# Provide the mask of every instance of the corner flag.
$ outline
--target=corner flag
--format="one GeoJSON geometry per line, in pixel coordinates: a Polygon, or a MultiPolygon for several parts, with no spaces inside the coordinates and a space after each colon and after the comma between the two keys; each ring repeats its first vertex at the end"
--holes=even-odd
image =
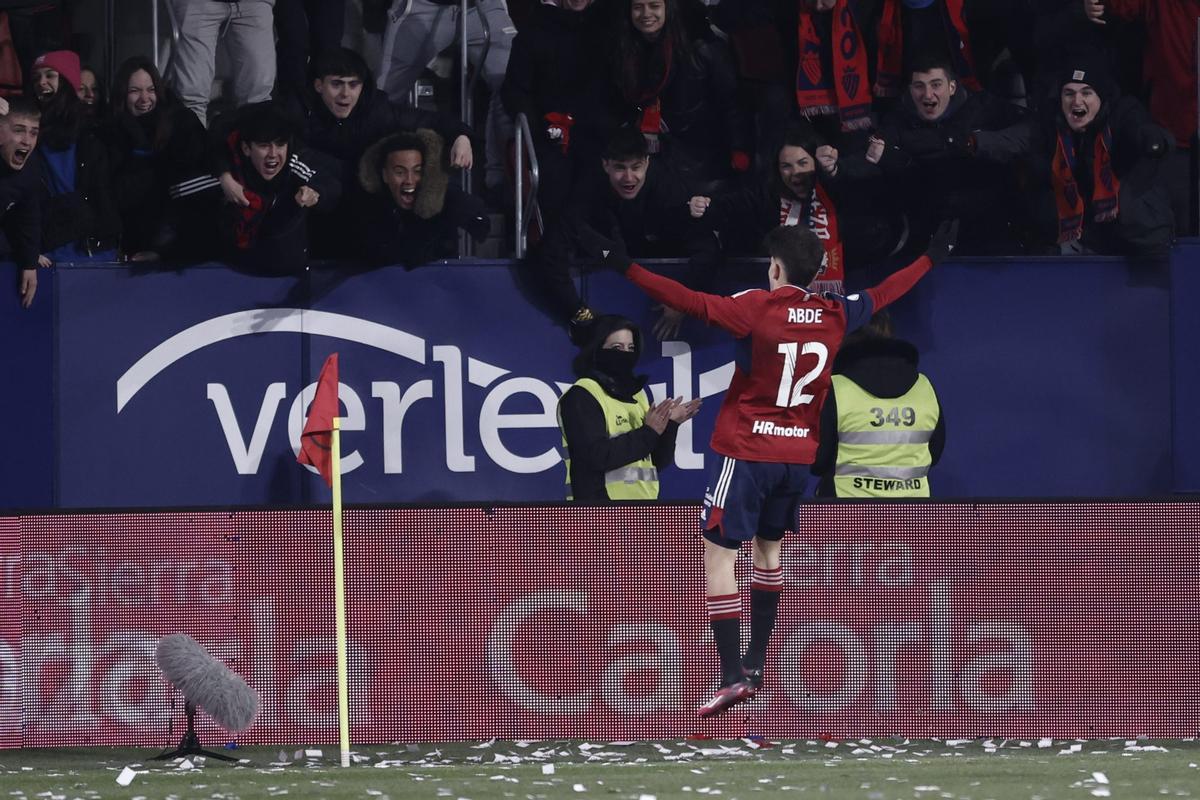
{"type": "Polygon", "coordinates": [[[334,420],[338,415],[338,353],[329,355],[321,370],[315,395],[301,437],[301,450],[297,457],[298,463],[310,465],[317,469],[328,486],[332,487],[333,481],[332,460],[332,432],[334,428],[334,420]]]}

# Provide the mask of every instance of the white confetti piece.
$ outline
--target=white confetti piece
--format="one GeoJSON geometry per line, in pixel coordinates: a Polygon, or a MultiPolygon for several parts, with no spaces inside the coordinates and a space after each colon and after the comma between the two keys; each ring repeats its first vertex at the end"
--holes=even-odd
{"type": "Polygon", "coordinates": [[[1092,777],[1097,783],[1107,785],[1109,781],[1105,773],[1101,772],[1093,772],[1092,777]]]}
{"type": "Polygon", "coordinates": [[[587,791],[585,785],[577,783],[573,785],[573,790],[578,793],[582,793],[587,791]]]}
{"type": "Polygon", "coordinates": [[[130,767],[125,767],[116,779],[117,783],[122,786],[129,786],[132,782],[137,773],[136,771],[129,768],[130,767]]]}
{"type": "Polygon", "coordinates": [[[493,747],[495,743],[495,737],[490,739],[472,747],[472,749],[487,749],[493,747]]]}
{"type": "Polygon", "coordinates": [[[936,786],[930,785],[928,786],[918,786],[914,787],[914,791],[921,792],[927,792],[940,791],[940,787],[936,786]]]}
{"type": "Polygon", "coordinates": [[[639,796],[639,800],[656,800],[656,796],[651,794],[642,794],[639,796]]]}
{"type": "Polygon", "coordinates": [[[825,743],[825,747],[828,748],[835,748],[838,746],[838,742],[830,741],[825,743]]]}
{"type": "Polygon", "coordinates": [[[555,774],[555,766],[552,764],[543,764],[541,770],[543,775],[551,775],[555,774]]]}
{"type": "Polygon", "coordinates": [[[1092,796],[1099,797],[1110,797],[1111,793],[1109,789],[1104,787],[1097,787],[1091,791],[1092,796]]]}
{"type": "Polygon", "coordinates": [[[1040,748],[1048,748],[1052,746],[1052,740],[1049,738],[1042,738],[1038,740],[1037,745],[1040,748]]]}
{"type": "Polygon", "coordinates": [[[305,757],[312,758],[321,758],[323,754],[321,749],[306,749],[304,752],[305,757]]]}
{"type": "Polygon", "coordinates": [[[185,758],[178,765],[177,769],[182,771],[191,770],[194,768],[193,763],[189,760],[185,758]]]}

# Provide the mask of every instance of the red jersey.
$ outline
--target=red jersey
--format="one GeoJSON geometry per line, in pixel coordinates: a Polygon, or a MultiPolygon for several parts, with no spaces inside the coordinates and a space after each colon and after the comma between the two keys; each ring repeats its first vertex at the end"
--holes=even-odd
{"type": "Polygon", "coordinates": [[[871,290],[846,297],[829,294],[815,294],[789,284],[770,291],[755,288],[729,297],[696,292],[672,280],[651,273],[634,263],[626,275],[657,301],[726,330],[739,339],[734,375],[720,410],[711,441],[713,451],[740,460],[810,465],[816,457],[821,407],[830,388],[832,362],[847,332],[866,324],[873,313],[906,292],[932,265],[924,256],[871,290]]]}

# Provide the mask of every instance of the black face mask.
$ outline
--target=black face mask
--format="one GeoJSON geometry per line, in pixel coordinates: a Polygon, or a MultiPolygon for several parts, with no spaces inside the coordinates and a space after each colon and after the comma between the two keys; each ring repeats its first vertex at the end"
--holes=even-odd
{"type": "Polygon", "coordinates": [[[638,353],[612,349],[601,349],[595,353],[595,367],[601,372],[621,382],[632,380],[634,368],[638,357],[638,353]]]}

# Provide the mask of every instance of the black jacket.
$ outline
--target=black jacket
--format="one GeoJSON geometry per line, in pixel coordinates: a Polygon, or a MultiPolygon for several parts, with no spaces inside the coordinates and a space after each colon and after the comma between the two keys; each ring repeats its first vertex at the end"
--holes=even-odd
{"type": "MultiPolygon", "coordinates": [[[[1173,138],[1164,128],[1152,122],[1141,103],[1126,95],[1104,100],[1096,119],[1081,134],[1074,134],[1077,161],[1073,174],[1084,202],[1083,244],[1101,253],[1156,257],[1165,255],[1173,236],[1173,215],[1159,168],[1173,148],[1173,138]],[[1093,221],[1092,200],[1095,138],[1107,127],[1112,133],[1111,169],[1120,182],[1118,219],[1101,224],[1093,221]]],[[[1045,243],[1056,242],[1058,225],[1051,178],[1059,127],[1065,126],[1060,107],[1056,105],[1005,130],[975,133],[977,157],[1003,163],[1022,161],[1028,166],[1032,186],[1028,194],[1032,218],[1037,222],[1039,238],[1045,243]]]]}
{"type": "Polygon", "coordinates": [[[93,133],[84,130],[76,140],[75,161],[75,187],[73,191],[57,194],[51,193],[45,161],[49,151],[41,147],[43,163],[43,221],[42,225],[43,251],[51,250],[69,244],[76,244],[90,251],[95,245],[102,248],[114,246],[119,236],[121,224],[111,192],[112,178],[105,147],[93,133]]]}
{"type": "Polygon", "coordinates": [[[444,143],[436,131],[420,129],[415,132],[424,141],[427,162],[424,166],[421,183],[415,194],[414,209],[406,210],[396,205],[378,170],[381,141],[366,149],[359,162],[357,184],[360,191],[351,204],[354,248],[360,257],[372,265],[400,264],[410,269],[443,258],[453,258],[456,253],[456,236],[459,229],[467,231],[477,242],[486,237],[490,226],[486,207],[481,199],[462,190],[444,170],[442,154],[444,143]]]}
{"type": "MultiPolygon", "coordinates": [[[[872,337],[859,339],[844,346],[835,359],[831,372],[844,376],[872,395],[882,398],[897,398],[909,391],[918,380],[918,352],[912,344],[901,340],[872,337]]],[[[838,412],[835,394],[831,390],[827,395],[821,411],[820,443],[811,471],[822,478],[818,492],[822,496],[835,496],[833,480],[838,448],[838,412]]],[[[945,445],[945,413],[942,407],[929,446],[932,466],[938,464],[945,445]]]]}
{"type": "Polygon", "coordinates": [[[501,94],[506,110],[515,118],[518,113],[526,113],[534,136],[544,143],[549,143],[544,116],[550,112],[568,113],[575,119],[570,135],[574,143],[585,139],[589,146],[601,145],[615,123],[613,109],[606,105],[605,36],[601,6],[595,3],[583,12],[575,12],[559,7],[539,4],[533,8],[513,42],[501,94]]]}
{"type": "Polygon", "coordinates": [[[318,191],[319,199],[313,210],[323,211],[336,205],[342,189],[335,162],[315,151],[301,148],[289,153],[285,167],[270,181],[264,181],[247,159],[242,158],[236,134],[231,134],[227,144],[227,157],[231,159],[231,173],[248,191],[261,199],[261,207],[248,209],[221,200],[217,221],[217,236],[224,258],[237,267],[258,273],[293,274],[303,269],[308,259],[308,209],[298,206],[294,196],[303,185],[318,191]]]}
{"type": "MultiPolygon", "coordinates": [[[[693,42],[693,58],[678,54],[673,57],[669,76],[659,95],[663,124],[667,131],[662,138],[662,154],[673,169],[693,185],[728,176],[732,153],[738,151],[748,153],[752,150],[748,119],[738,91],[736,75],[730,56],[723,42],[693,42]]],[[[619,122],[635,126],[640,123],[643,109],[636,99],[617,93],[610,102],[620,110],[619,122]]],[[[651,46],[643,45],[648,53],[651,46]]],[[[644,53],[643,62],[649,60],[644,53]]]]}
{"type": "Polygon", "coordinates": [[[30,154],[22,170],[14,171],[5,163],[0,163],[0,222],[11,253],[11,257],[19,269],[26,270],[38,267],[37,260],[42,251],[41,216],[41,204],[43,195],[40,172],[41,167],[36,152],[30,154]]]}
{"type": "Polygon", "coordinates": [[[629,254],[636,258],[688,257],[698,269],[712,270],[710,260],[717,252],[717,241],[708,224],[691,218],[688,209],[689,192],[679,178],[652,158],[641,190],[633,200],[626,200],[618,196],[609,185],[607,176],[599,167],[575,189],[566,211],[555,226],[548,231],[533,259],[543,275],[550,301],[567,320],[582,304],[568,273],[577,251],[580,227],[586,224],[604,234],[617,237],[624,243],[629,254]]]}
{"type": "MultiPolygon", "coordinates": [[[[559,409],[570,462],[572,496],[575,503],[591,503],[609,500],[605,482],[605,473],[650,456],[656,468],[662,470],[671,464],[679,425],[669,420],[662,435],[646,425],[609,439],[606,420],[601,406],[587,390],[573,385],[560,400],[559,409]]],[[[625,401],[632,401],[632,395],[618,394],[612,379],[602,373],[593,371],[586,376],[595,379],[612,396],[625,401]]]]}
{"type": "Polygon", "coordinates": [[[195,114],[180,104],[164,98],[161,105],[149,114],[137,118],[122,112],[107,120],[101,131],[113,177],[113,197],[122,222],[121,250],[129,254],[144,250],[161,250],[172,236],[165,228],[174,206],[170,198],[170,187],[207,175],[208,135],[195,114]],[[169,135],[160,142],[158,132],[160,123],[169,126],[169,135]]]}
{"type": "Polygon", "coordinates": [[[969,138],[973,132],[1001,130],[1018,122],[1024,115],[1023,109],[984,92],[971,93],[960,83],[944,114],[934,121],[921,118],[910,94],[906,89],[896,110],[882,119],[877,135],[885,141],[885,149],[878,166],[896,206],[908,214],[913,240],[924,243],[943,219],[959,218],[962,225],[959,237],[960,251],[967,255],[1007,237],[1012,208],[1019,207],[1020,199],[1010,168],[970,157],[969,138]]]}
{"type": "Polygon", "coordinates": [[[436,130],[448,144],[460,135],[471,136],[471,130],[460,122],[442,114],[392,103],[383,92],[375,88],[373,80],[367,76],[359,100],[347,119],[338,119],[328,109],[322,100],[310,86],[302,96],[290,96],[284,107],[300,124],[299,133],[305,145],[316,149],[338,161],[341,172],[340,181],[348,190],[355,185],[359,159],[369,146],[388,134],[425,128],[436,130]]]}

